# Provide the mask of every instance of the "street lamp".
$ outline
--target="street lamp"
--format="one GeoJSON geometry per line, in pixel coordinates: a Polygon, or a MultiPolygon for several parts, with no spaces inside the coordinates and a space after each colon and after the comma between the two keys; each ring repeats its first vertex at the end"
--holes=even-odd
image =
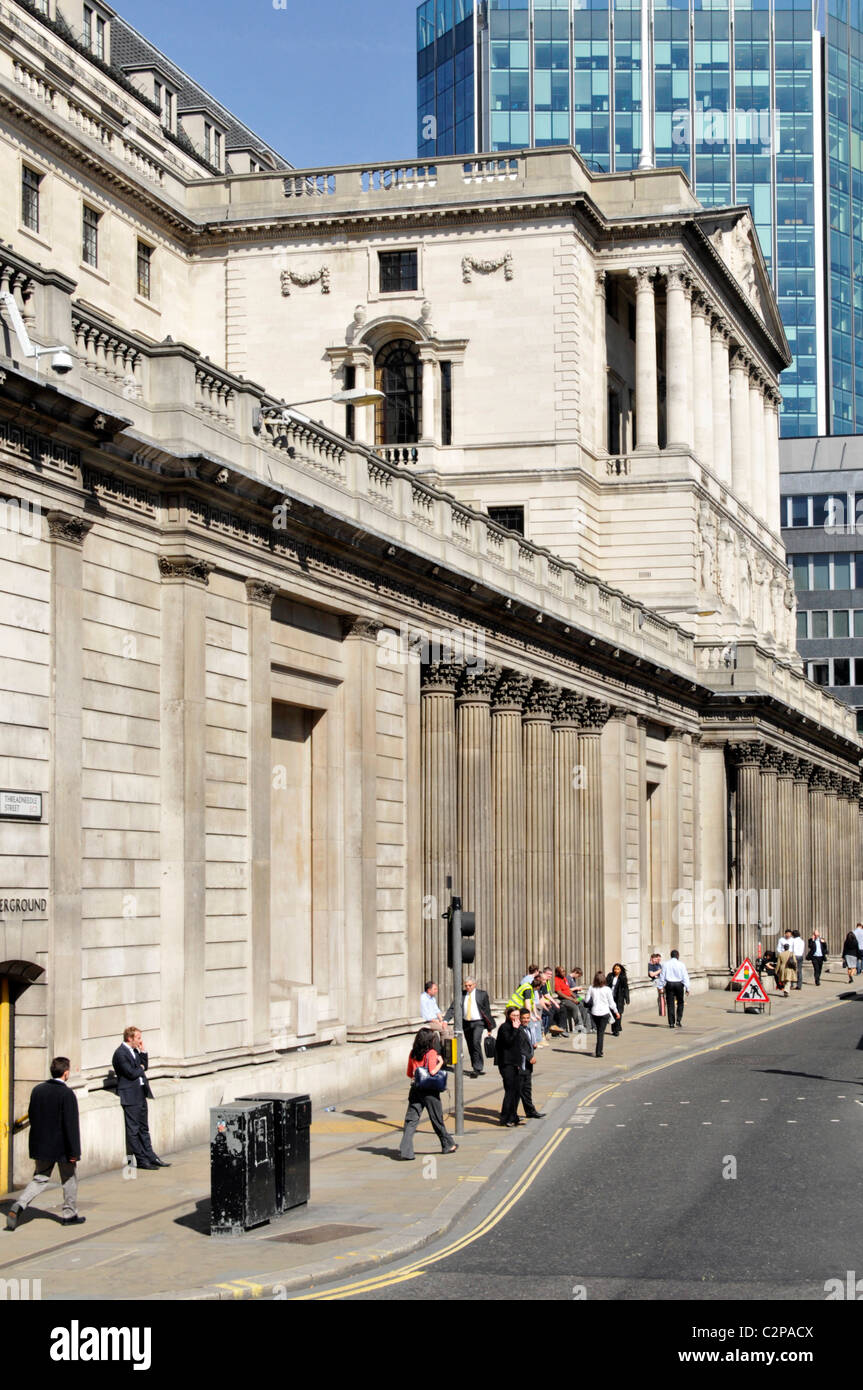
{"type": "Polygon", "coordinates": [[[19,343],[24,358],[33,358],[38,372],[40,357],[51,356],[51,369],[59,375],[66,375],[74,369],[74,360],[68,348],[64,344],[51,347],[40,347],[32,343],[15,299],[11,291],[1,291],[0,297],[19,343]]]}
{"type": "Polygon", "coordinates": [[[282,403],[277,407],[266,409],[260,408],[256,410],[253,422],[253,430],[258,434],[264,424],[290,424],[290,413],[300,406],[321,403],[334,403],[361,407],[375,404],[385,399],[385,393],[376,389],[352,388],[336,392],[328,397],[311,399],[288,404],[282,403]]]}

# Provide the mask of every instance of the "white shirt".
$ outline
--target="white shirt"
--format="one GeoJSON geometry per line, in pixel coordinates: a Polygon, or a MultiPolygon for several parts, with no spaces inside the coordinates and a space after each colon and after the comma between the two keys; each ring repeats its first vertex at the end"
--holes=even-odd
{"type": "Polygon", "coordinates": [[[859,947],[863,948],[863,929],[855,927],[853,933],[856,939],[859,947]]]}
{"type": "Polygon", "coordinates": [[[618,1011],[611,988],[607,986],[596,988],[590,986],[585,999],[585,1003],[594,1016],[610,1015],[618,1013],[618,1011]]]}
{"type": "MultiPolygon", "coordinates": [[[[124,1041],[123,1045],[126,1046],[131,1053],[135,1061],[138,1062],[138,1054],[128,1041],[124,1041]]],[[[145,1086],[145,1079],[143,1076],[138,1078],[140,1086],[145,1086]]]]}
{"type": "Polygon", "coordinates": [[[779,953],[792,949],[792,939],[783,933],[778,940],[777,945],[777,952],[779,953]]]}
{"type": "Polygon", "coordinates": [[[438,1022],[442,1015],[436,997],[431,996],[427,993],[423,992],[420,999],[421,1011],[421,1015],[424,1021],[429,1022],[438,1022]]]}
{"type": "Polygon", "coordinates": [[[792,938],[791,947],[795,958],[803,957],[805,953],[805,946],[802,938],[798,936],[799,937],[792,938]]]}
{"type": "Polygon", "coordinates": [[[662,988],[668,983],[683,983],[687,991],[690,987],[690,981],[686,967],[679,959],[671,958],[663,964],[659,979],[659,984],[662,988]]]}

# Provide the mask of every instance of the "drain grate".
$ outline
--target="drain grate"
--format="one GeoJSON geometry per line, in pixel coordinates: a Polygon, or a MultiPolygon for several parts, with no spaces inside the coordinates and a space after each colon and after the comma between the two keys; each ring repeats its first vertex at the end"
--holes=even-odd
{"type": "Polygon", "coordinates": [[[302,1245],[314,1245],[338,1240],[373,1231],[380,1229],[374,1227],[350,1225],[332,1223],[315,1227],[304,1228],[294,1232],[285,1233],[268,1238],[271,1240],[302,1245]]]}

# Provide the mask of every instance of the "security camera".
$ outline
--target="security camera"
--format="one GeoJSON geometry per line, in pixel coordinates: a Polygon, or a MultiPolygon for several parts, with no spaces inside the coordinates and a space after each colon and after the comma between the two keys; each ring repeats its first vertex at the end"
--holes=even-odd
{"type": "Polygon", "coordinates": [[[74,361],[69,351],[65,348],[61,348],[54,352],[51,358],[51,366],[53,371],[59,375],[65,375],[71,372],[74,367],[74,361]]]}

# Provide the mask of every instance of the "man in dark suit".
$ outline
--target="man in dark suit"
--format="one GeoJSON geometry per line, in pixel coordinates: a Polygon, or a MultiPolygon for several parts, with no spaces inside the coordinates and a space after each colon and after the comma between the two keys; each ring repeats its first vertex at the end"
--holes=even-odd
{"type": "Polygon", "coordinates": [[[148,1113],[147,1100],[153,1098],[146,1072],[148,1064],[148,1055],[144,1050],[141,1030],[134,1025],[124,1029],[124,1039],[113,1055],[112,1066],[118,1078],[118,1092],[124,1114],[127,1155],[133,1155],[138,1169],[152,1169],[171,1166],[154,1153],[148,1126],[148,1113]]]}
{"type": "Polygon", "coordinates": [[[77,1164],[81,1155],[77,1098],[67,1084],[71,1069],[70,1059],[56,1056],[50,1065],[51,1079],[36,1086],[32,1091],[29,1104],[30,1137],[29,1152],[35,1163],[34,1177],[7,1214],[6,1231],[15,1231],[21,1213],[37,1195],[46,1190],[56,1163],[63,1187],[63,1208],[62,1225],[67,1226],[82,1224],[86,1220],[77,1213],[77,1164]]]}
{"type": "Polygon", "coordinates": [[[816,928],[808,941],[807,958],[813,966],[815,985],[820,986],[822,970],[827,958],[828,950],[827,943],[816,928]]]}
{"type": "Polygon", "coordinates": [[[465,1039],[473,1070],[469,1074],[475,1077],[482,1075],[484,1071],[484,1057],[482,1041],[484,1032],[492,1032],[495,1026],[487,991],[477,988],[476,981],[471,977],[465,981],[463,993],[463,1015],[465,1039]]]}

